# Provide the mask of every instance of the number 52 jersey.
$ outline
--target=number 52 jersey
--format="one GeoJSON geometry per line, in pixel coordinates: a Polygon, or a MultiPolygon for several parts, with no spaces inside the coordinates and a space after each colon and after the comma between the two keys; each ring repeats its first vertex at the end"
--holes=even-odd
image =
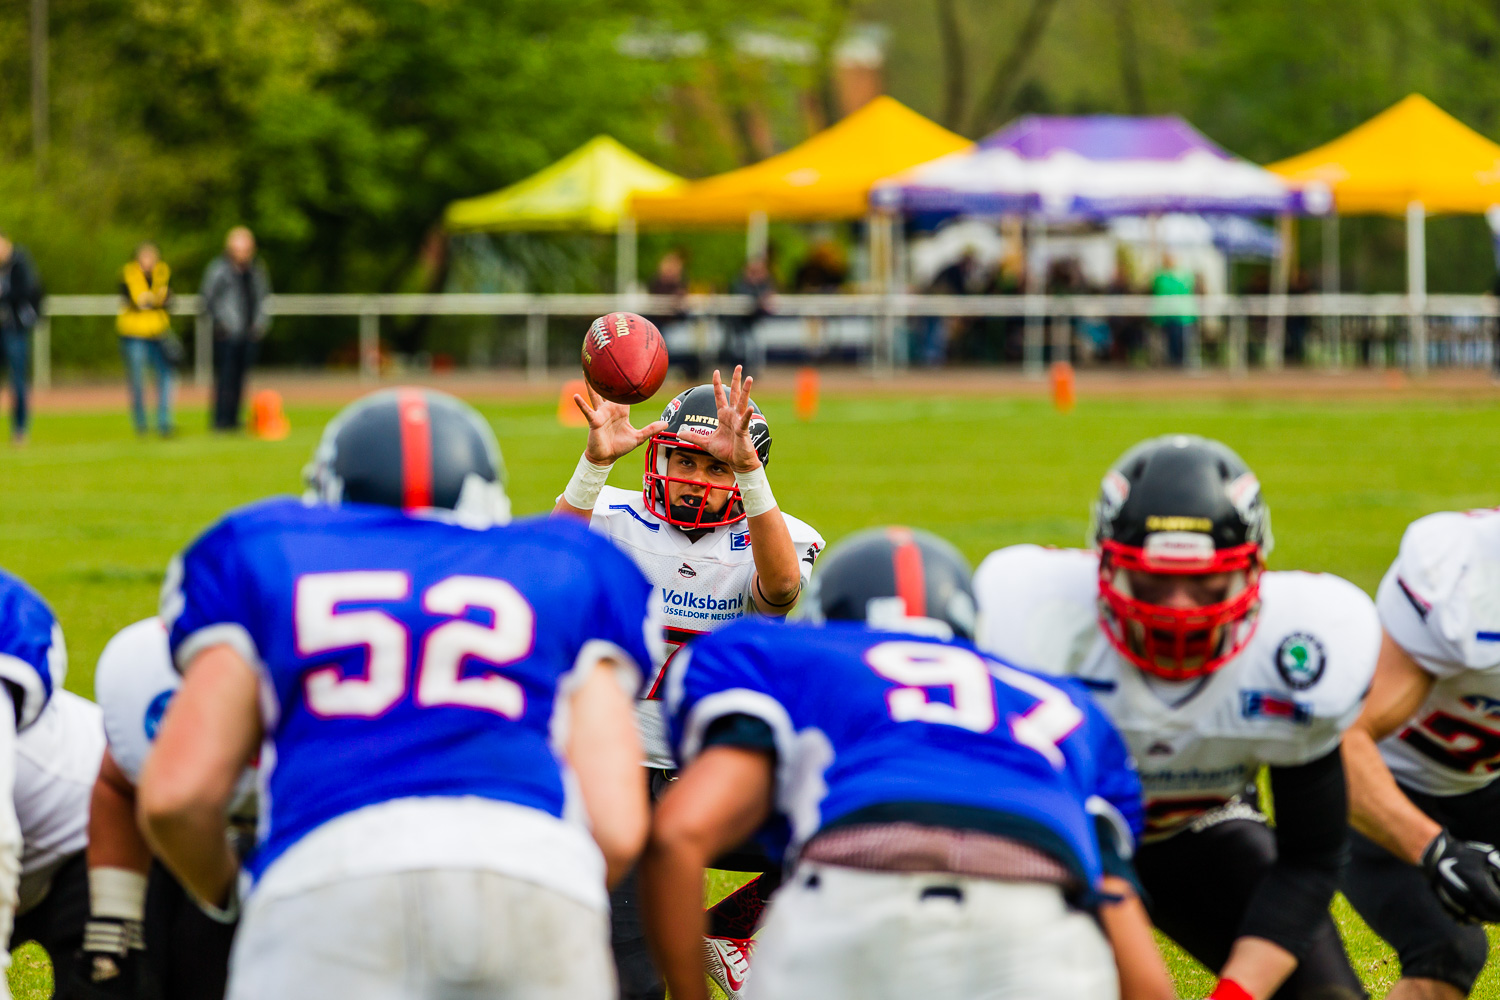
{"type": "Polygon", "coordinates": [[[603,654],[638,672],[651,663],[661,633],[646,580],[625,555],[579,523],[533,520],[480,530],[373,505],[329,507],[281,497],[232,512],[198,539],[171,568],[164,588],[162,613],[179,670],[205,648],[226,643],[259,672],[261,686],[260,831],[246,870],[262,886],[281,870],[280,885],[337,876],[438,866],[494,870],[548,884],[589,904],[604,905],[602,869],[562,754],[567,738],[566,694],[603,654]],[[363,813],[384,817],[355,831],[363,813]]]}

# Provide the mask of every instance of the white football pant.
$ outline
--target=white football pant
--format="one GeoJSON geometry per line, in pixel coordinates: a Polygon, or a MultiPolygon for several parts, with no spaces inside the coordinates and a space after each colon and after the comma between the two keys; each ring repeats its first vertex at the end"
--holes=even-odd
{"type": "Polygon", "coordinates": [[[772,898],[757,944],[744,994],[747,1000],[1074,1000],[1118,1000],[1118,978],[1112,952],[1096,921],[1089,914],[1068,908],[1060,888],[1045,884],[1005,882],[938,873],[889,873],[807,863],[772,898]]]}
{"type": "Polygon", "coordinates": [[[607,916],[553,890],[493,872],[468,870],[428,870],[349,878],[292,895],[263,900],[250,898],[234,941],[227,995],[230,1000],[538,1000],[615,1000],[616,990],[607,916]]]}

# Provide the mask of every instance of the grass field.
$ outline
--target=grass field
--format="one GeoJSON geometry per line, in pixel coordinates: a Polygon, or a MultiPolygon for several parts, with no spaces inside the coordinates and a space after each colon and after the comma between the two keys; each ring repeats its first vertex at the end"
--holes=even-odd
{"type": "MultiPolygon", "coordinates": [[[[1499,503],[1494,442],[1500,439],[1500,402],[1401,399],[1379,402],[1085,400],[1067,417],[1032,398],[945,398],[891,394],[826,399],[816,422],[795,423],[787,396],[761,398],[776,439],[770,475],[782,508],[811,522],[831,541],[864,526],[901,521],[950,537],[973,561],[997,547],[1023,541],[1075,546],[1083,539],[1089,505],[1103,470],[1125,447],[1145,436],[1178,430],[1216,436],[1236,448],[1258,473],[1272,510],[1277,543],[1272,566],[1338,572],[1371,592],[1393,556],[1404,525],[1425,512],[1499,503]]],[[[91,696],[94,661],[114,630],[153,613],[163,568],[172,554],[227,508],[268,494],[299,490],[301,468],[333,407],[292,408],[293,435],[278,443],[209,436],[191,429],[203,426],[201,411],[183,414],[188,433],[169,442],[135,440],[122,412],[43,413],[29,448],[0,455],[0,564],[31,581],[51,602],[65,630],[71,654],[68,688],[91,696]]],[[[577,460],[584,432],[557,426],[553,402],[479,402],[501,439],[517,510],[526,514],[550,508],[577,460]]],[[[1354,962],[1377,997],[1397,976],[1392,955],[1340,904],[1354,962]]],[[[44,957],[24,948],[10,976],[16,997],[47,997],[50,979],[44,957]]],[[[1183,996],[1203,996],[1212,984],[1206,973],[1174,954],[1183,996]]],[[[615,469],[615,485],[639,485],[639,466],[633,457],[615,469]]],[[[1474,996],[1500,998],[1500,978],[1489,971],[1474,996]]]]}

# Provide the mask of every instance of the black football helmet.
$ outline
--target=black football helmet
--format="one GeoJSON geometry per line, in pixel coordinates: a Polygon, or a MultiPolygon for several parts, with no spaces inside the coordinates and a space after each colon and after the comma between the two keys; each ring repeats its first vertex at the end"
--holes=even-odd
{"type": "MultiPolygon", "coordinates": [[[[658,518],[676,526],[689,529],[713,528],[737,522],[745,517],[738,487],[717,486],[703,481],[670,476],[669,462],[672,451],[679,448],[702,452],[690,442],[694,434],[711,434],[718,428],[718,407],[712,383],[686,389],[668,403],[660,418],[668,427],[649,439],[645,455],[644,500],[646,508],[658,518]],[[670,503],[670,483],[687,483],[703,487],[702,497],[685,497],[686,502],[670,503]],[[715,492],[727,496],[722,504],[716,502],[715,492]]],[[[771,442],[770,425],[752,400],[750,436],[763,466],[769,465],[771,442]]]]}
{"type": "Polygon", "coordinates": [[[1222,443],[1193,435],[1168,435],[1144,441],[1127,451],[1106,474],[1093,509],[1089,543],[1099,551],[1100,621],[1105,632],[1118,651],[1141,670],[1166,679],[1186,680],[1212,673],[1245,647],[1254,631],[1259,605],[1258,581],[1273,544],[1268,508],[1261,496],[1258,480],[1239,456],[1222,443]],[[1132,595],[1130,573],[1174,575],[1230,574],[1226,598],[1191,608],[1150,604],[1132,595]]]}
{"type": "Polygon", "coordinates": [[[499,448],[489,424],[469,405],[445,393],[425,388],[397,388],[374,392],[349,405],[329,422],[304,474],[310,498],[333,505],[349,502],[383,505],[408,510],[445,509],[454,511],[461,522],[482,525],[508,522],[511,510],[505,490],[505,471],[499,448]]]}
{"type": "Polygon", "coordinates": [[[964,557],[948,541],[926,531],[894,526],[863,530],[834,545],[822,558],[801,603],[801,616],[813,621],[843,620],[864,622],[875,628],[922,633],[951,634],[967,639],[974,637],[976,609],[971,586],[971,571],[964,557]]]}

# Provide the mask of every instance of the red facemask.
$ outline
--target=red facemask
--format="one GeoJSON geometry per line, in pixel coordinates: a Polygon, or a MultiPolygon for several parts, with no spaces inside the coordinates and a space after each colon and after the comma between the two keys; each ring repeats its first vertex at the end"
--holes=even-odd
{"type": "Polygon", "coordinates": [[[1248,644],[1255,628],[1259,603],[1258,582],[1263,565],[1259,545],[1254,542],[1201,554],[1162,552],[1148,554],[1147,549],[1105,540],[1101,545],[1099,572],[1101,627],[1117,651],[1143,672],[1168,680],[1187,680],[1205,676],[1220,668],[1248,644]],[[1214,573],[1244,573],[1244,586],[1224,601],[1185,609],[1146,603],[1121,590],[1115,582],[1127,571],[1180,575],[1198,575],[1214,573]]]}
{"type": "Polygon", "coordinates": [[[661,432],[649,438],[645,457],[644,502],[648,511],[658,518],[676,526],[688,529],[706,529],[732,524],[745,517],[738,485],[730,486],[715,485],[702,480],[671,476],[669,472],[671,450],[679,448],[706,454],[690,443],[691,435],[687,438],[673,432],[661,432]],[[670,503],[670,486],[675,483],[701,486],[704,490],[694,502],[674,504],[670,503]],[[721,508],[717,503],[727,497],[721,508]]]}

